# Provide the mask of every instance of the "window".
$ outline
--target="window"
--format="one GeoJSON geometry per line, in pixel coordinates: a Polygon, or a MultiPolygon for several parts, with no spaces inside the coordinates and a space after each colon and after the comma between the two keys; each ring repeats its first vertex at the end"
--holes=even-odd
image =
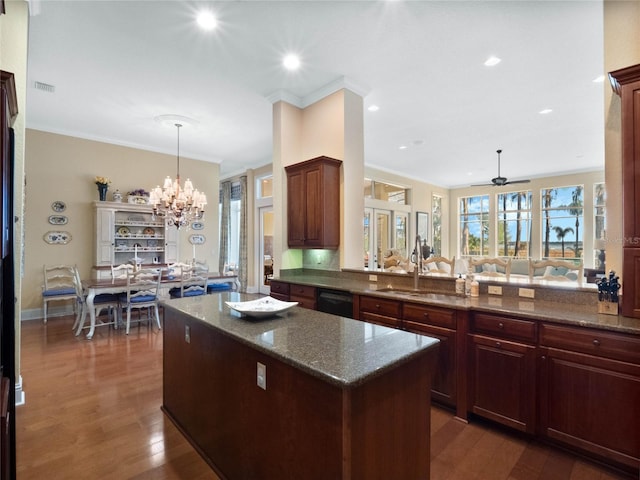
{"type": "Polygon", "coordinates": [[[442,249],[442,197],[434,194],[432,197],[432,241],[431,248],[434,255],[441,255],[442,249]]]}
{"type": "Polygon", "coordinates": [[[460,227],[460,246],[459,250],[462,256],[483,256],[489,254],[489,195],[483,195],[482,196],[464,197],[460,197],[460,207],[459,211],[460,227]]]}
{"type": "Polygon", "coordinates": [[[606,225],[605,221],[606,215],[606,192],[604,183],[596,183],[594,186],[594,238],[595,242],[594,247],[594,266],[600,270],[605,270],[605,244],[606,232],[605,234],[606,225]]]}
{"type": "MultiPolygon", "coordinates": [[[[230,216],[228,226],[228,249],[225,261],[231,267],[239,265],[240,240],[239,242],[240,226],[241,202],[240,182],[233,182],[231,186],[230,216]]],[[[219,213],[219,228],[222,233],[222,190],[220,190],[219,213]]]]}
{"type": "Polygon", "coordinates": [[[531,221],[531,191],[520,191],[503,193],[497,195],[497,207],[498,245],[497,252],[498,256],[513,257],[530,257],[531,221]]]}
{"type": "Polygon", "coordinates": [[[273,193],[273,178],[271,174],[256,178],[256,199],[268,198],[272,197],[273,193]]]}
{"type": "Polygon", "coordinates": [[[371,199],[382,200],[388,202],[406,205],[407,195],[408,190],[405,187],[372,180],[364,178],[364,199],[371,199]]]}
{"type": "Polygon", "coordinates": [[[581,230],[583,222],[583,185],[545,189],[541,189],[542,213],[542,250],[544,258],[582,258],[583,244],[582,240],[583,234],[581,230]]]}

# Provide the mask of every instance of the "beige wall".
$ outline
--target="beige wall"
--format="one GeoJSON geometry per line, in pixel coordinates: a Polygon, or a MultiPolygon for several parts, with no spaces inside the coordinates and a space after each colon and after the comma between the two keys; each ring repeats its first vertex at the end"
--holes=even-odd
{"type": "Polygon", "coordinates": [[[338,251],[326,251],[327,259],[324,263],[336,269],[347,266],[360,265],[363,232],[361,227],[364,202],[361,189],[345,188],[354,185],[361,185],[364,174],[363,113],[362,98],[349,90],[342,89],[302,109],[281,101],[276,102],[273,107],[273,163],[274,191],[284,193],[274,196],[275,229],[274,252],[282,258],[281,264],[274,267],[276,277],[282,267],[286,269],[303,267],[303,251],[296,249],[289,249],[286,243],[287,235],[286,216],[287,212],[286,179],[284,167],[323,155],[342,160],[341,191],[341,244],[338,251]]]}
{"type": "MultiPolygon", "coordinates": [[[[607,268],[612,269],[622,276],[622,213],[623,209],[621,193],[622,179],[620,121],[620,99],[613,91],[608,81],[604,84],[605,112],[605,173],[607,188],[607,251],[607,268]]],[[[604,5],[604,70],[608,72],[640,63],[640,1],[615,1],[605,0],[604,5]]]]}
{"type": "MultiPolygon", "coordinates": [[[[150,189],[163,181],[166,175],[175,176],[176,156],[151,152],[29,129],[27,133],[26,152],[26,231],[23,299],[23,310],[33,317],[41,307],[42,264],[77,264],[83,278],[89,277],[94,260],[94,214],[93,203],[99,199],[94,179],[96,175],[112,179],[108,194],[109,201],[113,190],[118,189],[124,193],[137,188],[150,189]],[[48,217],[55,213],[51,208],[52,201],[64,201],[68,207],[64,213],[68,218],[68,224],[56,227],[48,223],[48,217]],[[44,242],[43,235],[49,230],[63,230],[71,233],[72,241],[67,245],[50,245],[44,242]]],[[[205,234],[207,241],[203,247],[198,247],[197,257],[206,259],[212,270],[217,270],[218,260],[218,214],[219,168],[217,164],[181,158],[181,177],[194,179],[195,187],[206,193],[209,203],[205,218],[205,234]]],[[[189,230],[180,230],[180,260],[190,259],[192,255],[191,245],[188,241],[189,230]]]]}

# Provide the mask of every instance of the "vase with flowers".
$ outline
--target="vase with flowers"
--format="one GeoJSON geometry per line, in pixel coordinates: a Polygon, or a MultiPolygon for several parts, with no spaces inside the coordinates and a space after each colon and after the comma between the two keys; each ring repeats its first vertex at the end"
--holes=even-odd
{"type": "Polygon", "coordinates": [[[99,201],[106,201],[108,186],[111,182],[109,178],[101,176],[95,176],[95,183],[97,186],[99,194],[99,201]]]}
{"type": "Polygon", "coordinates": [[[148,204],[149,200],[149,192],[143,189],[136,189],[128,192],[128,203],[137,204],[148,204]]]}

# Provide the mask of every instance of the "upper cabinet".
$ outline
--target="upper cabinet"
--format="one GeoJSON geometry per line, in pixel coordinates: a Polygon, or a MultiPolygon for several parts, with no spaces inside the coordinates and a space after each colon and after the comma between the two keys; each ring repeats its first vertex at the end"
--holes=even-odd
{"type": "Polygon", "coordinates": [[[621,98],[621,120],[623,199],[623,274],[622,283],[624,291],[622,298],[622,312],[624,316],[640,317],[640,246],[637,241],[640,236],[640,64],[608,73],[610,78],[613,89],[621,98]]]}
{"type": "Polygon", "coordinates": [[[288,247],[293,248],[312,248],[335,249],[339,247],[340,239],[340,168],[342,161],[322,156],[300,163],[285,167],[287,175],[288,215],[288,247]]]}

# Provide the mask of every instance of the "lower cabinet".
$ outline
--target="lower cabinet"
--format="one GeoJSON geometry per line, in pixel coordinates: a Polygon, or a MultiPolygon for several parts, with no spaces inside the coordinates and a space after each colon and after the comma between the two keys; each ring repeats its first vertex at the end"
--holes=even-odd
{"type": "Polygon", "coordinates": [[[313,310],[317,310],[317,301],[316,297],[317,291],[316,287],[306,285],[290,284],[289,289],[289,301],[294,302],[298,302],[299,306],[305,308],[313,310]]]}
{"type": "Polygon", "coordinates": [[[283,282],[275,280],[270,281],[270,296],[278,300],[283,301],[289,301],[289,290],[290,286],[288,282],[283,282]]]}
{"type": "Polygon", "coordinates": [[[640,466],[640,338],[588,329],[542,324],[540,334],[540,434],[552,440],[594,454],[604,459],[631,467],[637,471],[640,466]]]}
{"type": "Polygon", "coordinates": [[[475,414],[527,433],[535,433],[536,385],[536,370],[535,323],[526,321],[485,314],[474,314],[471,318],[468,372],[470,409],[475,414]]]}
{"type": "Polygon", "coordinates": [[[365,296],[359,296],[360,307],[359,311],[360,315],[360,320],[381,325],[398,328],[402,327],[401,314],[401,302],[396,300],[365,296]]]}
{"type": "Polygon", "coordinates": [[[402,305],[402,316],[403,326],[405,330],[437,338],[440,342],[438,349],[438,363],[432,381],[432,400],[454,407],[457,405],[457,366],[456,329],[457,323],[455,310],[428,306],[421,304],[407,302],[402,305]]]}

